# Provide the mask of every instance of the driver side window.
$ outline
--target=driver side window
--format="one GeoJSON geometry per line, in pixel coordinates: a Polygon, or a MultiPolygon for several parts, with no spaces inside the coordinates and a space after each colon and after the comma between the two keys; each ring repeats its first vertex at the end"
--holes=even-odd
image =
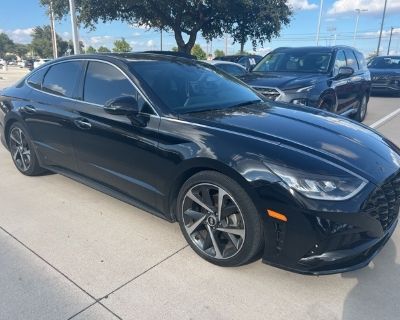
{"type": "Polygon", "coordinates": [[[346,58],[344,53],[343,50],[339,50],[336,55],[335,62],[334,66],[333,75],[337,75],[340,67],[346,67],[346,58]]]}
{"type": "Polygon", "coordinates": [[[137,91],[132,84],[122,72],[115,67],[109,64],[96,61],[90,61],[86,72],[83,96],[84,101],[102,106],[109,100],[123,96],[132,96],[137,99],[139,106],[139,110],[147,113],[152,108],[146,107],[147,103],[137,91]]]}

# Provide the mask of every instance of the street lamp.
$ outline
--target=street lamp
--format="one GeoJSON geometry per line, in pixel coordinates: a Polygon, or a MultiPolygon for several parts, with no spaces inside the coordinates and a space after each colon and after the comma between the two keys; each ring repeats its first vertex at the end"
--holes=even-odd
{"type": "Polygon", "coordinates": [[[366,12],[369,10],[365,9],[357,9],[359,8],[355,9],[355,10],[357,13],[356,17],[356,21],[354,33],[353,42],[353,46],[355,46],[355,44],[357,32],[358,27],[359,19],[361,12],[366,12]]]}
{"type": "Polygon", "coordinates": [[[318,22],[317,30],[316,43],[317,47],[319,45],[320,29],[322,15],[323,5],[323,0],[320,0],[320,8],[318,22]]]}
{"type": "Polygon", "coordinates": [[[380,33],[379,37],[377,50],[376,55],[379,56],[380,46],[381,42],[382,34],[384,23],[386,13],[387,1],[388,0],[385,0],[383,11],[382,19],[381,24],[380,33]]]}

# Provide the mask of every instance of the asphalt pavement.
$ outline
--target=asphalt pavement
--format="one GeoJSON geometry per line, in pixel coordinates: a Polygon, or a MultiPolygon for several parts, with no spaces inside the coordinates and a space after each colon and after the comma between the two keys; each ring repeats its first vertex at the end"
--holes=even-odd
{"type": "MultiPolygon", "coordinates": [[[[200,258],[187,246],[177,224],[172,224],[65,177],[55,174],[38,177],[26,177],[17,172],[7,151],[0,146],[0,320],[37,319],[43,320],[72,319],[293,319],[309,319],[380,320],[400,318],[400,234],[399,227],[381,252],[366,268],[353,272],[319,277],[299,275],[265,265],[259,261],[239,268],[221,268],[208,263],[200,258]]],[[[371,97],[366,123],[375,127],[399,146],[400,98],[371,97]]],[[[0,89],[20,78],[27,71],[11,67],[7,73],[0,71],[0,89]]]]}

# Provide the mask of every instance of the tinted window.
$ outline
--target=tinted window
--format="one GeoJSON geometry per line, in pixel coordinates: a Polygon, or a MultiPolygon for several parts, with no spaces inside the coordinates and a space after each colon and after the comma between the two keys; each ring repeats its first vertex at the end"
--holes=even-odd
{"type": "Polygon", "coordinates": [[[40,90],[42,85],[43,78],[48,69],[49,68],[42,68],[33,73],[27,80],[28,84],[33,87],[40,90]]]}
{"type": "Polygon", "coordinates": [[[260,97],[250,89],[243,85],[233,78],[227,77],[223,74],[202,64],[191,63],[180,60],[175,62],[167,61],[136,61],[130,63],[130,67],[147,85],[152,91],[167,107],[176,112],[180,113],[227,108],[252,101],[261,101],[260,97]]]}
{"type": "Polygon", "coordinates": [[[400,57],[377,57],[379,58],[374,58],[369,62],[368,67],[372,68],[381,69],[400,69],[400,57]]]}
{"type": "Polygon", "coordinates": [[[260,72],[266,72],[270,71],[277,72],[294,72],[317,73],[324,73],[328,71],[331,58],[331,52],[311,52],[308,50],[292,50],[294,51],[276,52],[272,52],[265,56],[253,70],[260,72]]]}
{"type": "Polygon", "coordinates": [[[347,62],[347,66],[353,68],[356,72],[359,69],[357,61],[353,51],[348,49],[346,49],[345,52],[347,62]]]}
{"type": "Polygon", "coordinates": [[[344,67],[346,67],[346,58],[344,52],[341,50],[337,52],[335,60],[334,69],[334,74],[336,75],[338,72],[339,68],[344,67]]]}
{"type": "Polygon", "coordinates": [[[104,105],[108,100],[126,95],[132,95],[136,97],[136,90],[123,73],[113,66],[105,63],[97,62],[89,62],[89,64],[86,75],[84,89],[84,100],[88,102],[97,104],[104,105]]]}
{"type": "Polygon", "coordinates": [[[44,79],[42,87],[44,91],[62,96],[69,97],[73,97],[75,87],[78,83],[81,70],[81,62],[77,61],[70,61],[61,63],[51,66],[44,79]]]}
{"type": "Polygon", "coordinates": [[[229,64],[218,64],[217,67],[230,74],[235,76],[244,75],[246,72],[247,71],[242,68],[241,67],[229,64]]]}

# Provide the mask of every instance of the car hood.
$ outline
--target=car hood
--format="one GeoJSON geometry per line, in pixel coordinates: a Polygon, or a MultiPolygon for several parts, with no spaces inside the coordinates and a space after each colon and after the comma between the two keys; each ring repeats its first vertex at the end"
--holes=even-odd
{"type": "Polygon", "coordinates": [[[363,125],[333,114],[310,108],[295,107],[266,102],[244,107],[194,113],[185,115],[186,119],[190,121],[248,136],[258,140],[272,141],[279,144],[323,159],[344,167],[364,177],[377,185],[400,169],[400,149],[378,133],[363,125]]]}
{"type": "Polygon", "coordinates": [[[274,72],[251,72],[239,78],[250,86],[258,87],[256,86],[274,87],[286,90],[291,89],[297,89],[303,87],[309,86],[323,80],[326,76],[316,73],[294,73],[280,72],[282,73],[274,72]]]}

